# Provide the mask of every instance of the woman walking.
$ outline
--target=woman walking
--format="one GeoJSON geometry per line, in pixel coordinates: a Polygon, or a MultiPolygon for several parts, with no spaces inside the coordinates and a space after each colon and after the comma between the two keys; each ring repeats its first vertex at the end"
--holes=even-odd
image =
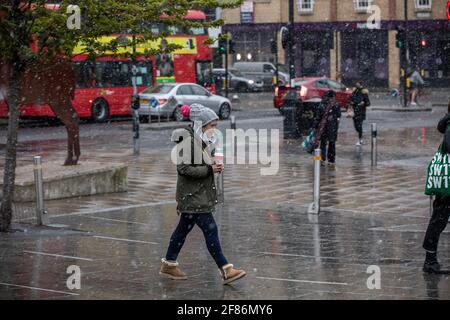
{"type": "Polygon", "coordinates": [[[217,199],[214,177],[214,173],[222,173],[224,168],[222,163],[213,163],[212,158],[214,151],[214,131],[217,126],[218,117],[214,111],[199,104],[194,104],[189,107],[183,106],[182,114],[187,115],[195,123],[181,131],[183,131],[178,137],[177,143],[184,141],[183,145],[191,144],[190,154],[177,165],[178,178],[176,196],[177,204],[177,211],[180,216],[179,223],[172,235],[166,255],[162,260],[160,274],[174,280],[187,280],[186,274],[180,270],[177,260],[178,255],[185,242],[187,236],[194,226],[198,225],[203,232],[208,250],[218,267],[225,285],[246,275],[244,270],[235,269],[233,265],[229,264],[222,251],[218,233],[218,229],[213,214],[217,199]]]}
{"type": "Polygon", "coordinates": [[[356,144],[357,146],[361,146],[364,142],[363,137],[363,123],[366,118],[366,108],[370,106],[369,91],[363,86],[361,82],[357,82],[356,87],[353,92],[350,98],[350,104],[354,110],[354,114],[353,118],[355,130],[357,131],[358,135],[358,140],[356,144]]]}
{"type": "MultiPolygon", "coordinates": [[[[426,256],[423,268],[424,273],[443,274],[450,274],[450,270],[444,270],[438,262],[437,257],[437,249],[441,233],[445,230],[450,216],[450,196],[436,194],[433,206],[433,212],[424,238],[423,247],[426,252],[426,256]]],[[[448,103],[448,114],[439,121],[437,128],[440,133],[444,134],[442,145],[442,154],[450,154],[450,102],[448,103]]]]}

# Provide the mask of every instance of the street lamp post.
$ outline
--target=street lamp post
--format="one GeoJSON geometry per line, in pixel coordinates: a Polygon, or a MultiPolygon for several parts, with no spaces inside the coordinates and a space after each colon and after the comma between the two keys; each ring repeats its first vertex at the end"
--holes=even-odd
{"type": "Polygon", "coordinates": [[[133,93],[131,103],[132,112],[133,120],[133,127],[132,125],[133,133],[133,148],[135,156],[140,154],[140,150],[139,116],[138,111],[139,107],[139,99],[137,87],[137,77],[138,69],[136,65],[136,45],[135,43],[136,39],[133,34],[133,46],[132,51],[133,49],[132,64],[132,79],[133,93]]]}
{"type": "Polygon", "coordinates": [[[403,64],[403,107],[405,107],[406,108],[408,103],[407,98],[407,72],[409,57],[409,53],[408,32],[408,5],[407,0],[404,0],[404,47],[402,56],[403,64]]]}
{"type": "Polygon", "coordinates": [[[289,62],[289,72],[291,88],[293,87],[293,83],[295,76],[295,64],[294,43],[294,0],[289,0],[289,14],[288,12],[289,18],[288,26],[289,36],[288,48],[289,62]]]}

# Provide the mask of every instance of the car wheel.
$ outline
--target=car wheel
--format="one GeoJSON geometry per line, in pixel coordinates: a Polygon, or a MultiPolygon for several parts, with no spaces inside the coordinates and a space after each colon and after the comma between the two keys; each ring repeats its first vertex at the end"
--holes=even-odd
{"type": "Polygon", "coordinates": [[[105,100],[101,99],[95,100],[92,106],[92,119],[96,122],[105,122],[109,117],[109,108],[108,104],[105,100]]]}
{"type": "Polygon", "coordinates": [[[223,120],[224,120],[228,119],[231,113],[231,107],[228,103],[224,103],[220,108],[219,113],[219,118],[223,120]]]}
{"type": "Polygon", "coordinates": [[[143,115],[139,116],[139,119],[140,123],[149,123],[150,121],[150,116],[146,115],[143,115]]]}
{"type": "Polygon", "coordinates": [[[173,113],[173,117],[175,121],[184,121],[185,119],[181,111],[181,107],[179,106],[177,106],[174,111],[173,113]]]}
{"type": "Polygon", "coordinates": [[[248,90],[248,85],[245,83],[239,83],[236,87],[236,91],[240,93],[247,92],[248,90]]]}

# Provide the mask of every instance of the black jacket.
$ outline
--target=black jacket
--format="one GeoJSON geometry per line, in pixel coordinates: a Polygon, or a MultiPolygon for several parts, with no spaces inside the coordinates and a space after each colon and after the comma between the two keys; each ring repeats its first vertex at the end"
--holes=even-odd
{"type": "Polygon", "coordinates": [[[323,99],[318,108],[314,121],[313,128],[317,131],[323,118],[326,117],[326,123],[321,137],[319,137],[320,140],[337,141],[339,122],[341,115],[341,111],[340,107],[336,102],[332,102],[328,99],[323,99]],[[331,103],[333,104],[331,108],[327,114],[324,113],[328,107],[331,103]]]}
{"type": "Polygon", "coordinates": [[[450,125],[450,114],[448,114],[442,118],[439,122],[437,128],[440,133],[444,134],[443,145],[443,150],[441,150],[445,153],[449,153],[450,155],[450,130],[446,128],[450,125]]]}
{"type": "Polygon", "coordinates": [[[366,108],[370,106],[371,104],[368,94],[370,92],[366,89],[361,89],[355,88],[350,98],[350,103],[354,110],[355,115],[354,116],[355,119],[364,120],[366,119],[366,108]]]}

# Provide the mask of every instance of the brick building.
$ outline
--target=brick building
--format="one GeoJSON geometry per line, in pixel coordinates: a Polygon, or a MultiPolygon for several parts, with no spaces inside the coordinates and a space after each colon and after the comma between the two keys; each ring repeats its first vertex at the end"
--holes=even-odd
{"type": "MultiPolygon", "coordinates": [[[[371,87],[398,87],[400,76],[400,51],[396,46],[396,36],[398,28],[405,25],[405,0],[295,0],[295,42],[296,72],[297,76],[329,76],[350,85],[360,78],[371,87]],[[381,19],[377,21],[373,19],[378,14],[381,19]]],[[[425,80],[436,86],[450,86],[450,23],[446,17],[446,0],[407,0],[407,23],[410,65],[417,65],[421,67],[425,80]]],[[[231,33],[235,42],[236,54],[230,57],[230,64],[239,61],[273,61],[274,57],[270,50],[270,39],[277,37],[279,58],[280,63],[286,63],[286,55],[280,44],[278,30],[288,22],[288,0],[254,0],[245,2],[241,8],[225,10],[221,14],[226,24],[223,29],[231,33]]]]}

